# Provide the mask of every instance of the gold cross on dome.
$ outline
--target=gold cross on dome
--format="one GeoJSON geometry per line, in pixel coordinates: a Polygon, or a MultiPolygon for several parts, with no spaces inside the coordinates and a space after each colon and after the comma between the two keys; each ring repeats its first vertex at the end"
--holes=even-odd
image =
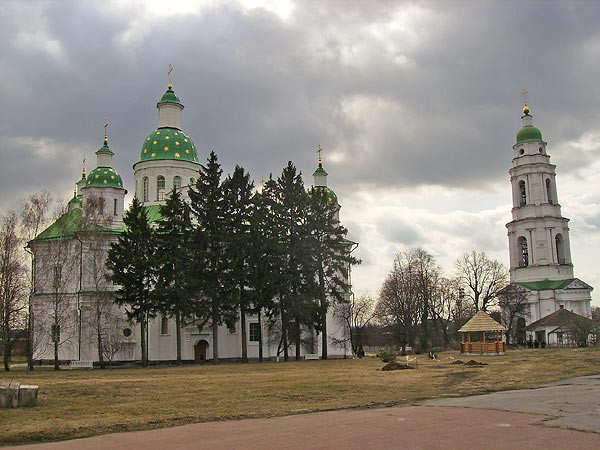
{"type": "Polygon", "coordinates": [[[522,92],[523,97],[524,105],[527,105],[527,100],[526,96],[528,92],[527,91],[526,89],[523,89],[522,92]]]}
{"type": "Polygon", "coordinates": [[[108,138],[107,137],[107,132],[108,122],[107,118],[105,118],[104,129],[104,139],[106,142],[108,138]]]}
{"type": "Polygon", "coordinates": [[[172,89],[172,85],[171,74],[173,70],[173,68],[171,64],[169,64],[168,77],[168,88],[171,89],[172,89]]]}
{"type": "Polygon", "coordinates": [[[322,164],[321,153],[323,149],[321,147],[319,143],[317,150],[318,158],[318,163],[321,164],[322,164]]]}

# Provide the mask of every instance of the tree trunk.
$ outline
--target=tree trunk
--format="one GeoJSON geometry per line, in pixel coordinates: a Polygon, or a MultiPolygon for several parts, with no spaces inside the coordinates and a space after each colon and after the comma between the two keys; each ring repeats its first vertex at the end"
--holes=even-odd
{"type": "Polygon", "coordinates": [[[181,351],[181,323],[180,312],[176,311],[175,315],[176,329],[176,343],[177,359],[177,363],[178,365],[182,365],[181,351]]]}
{"type": "Polygon", "coordinates": [[[284,355],[284,361],[288,361],[289,356],[288,351],[288,347],[287,326],[287,318],[284,310],[283,309],[281,313],[282,327],[282,336],[284,355]]]}
{"type": "Polygon", "coordinates": [[[141,342],[141,363],[142,367],[146,367],[147,365],[147,352],[146,331],[147,323],[145,317],[140,321],[141,342]]]}
{"type": "Polygon", "coordinates": [[[296,328],[296,343],[295,347],[296,347],[295,353],[295,358],[296,360],[300,360],[301,347],[301,334],[300,336],[301,330],[300,322],[299,318],[296,318],[295,326],[296,328]]]}
{"type": "MultiPolygon", "coordinates": [[[[31,312],[31,307],[29,306],[30,311],[27,322],[27,330],[26,345],[27,367],[27,372],[34,370],[33,363],[33,316],[31,312]]],[[[31,303],[31,296],[29,299],[31,303]]]]}
{"type": "Polygon", "coordinates": [[[241,328],[242,350],[242,362],[247,363],[248,361],[247,347],[246,324],[246,314],[244,301],[243,296],[243,289],[240,289],[240,312],[241,328]]]}
{"type": "Polygon", "coordinates": [[[216,308],[217,307],[213,307],[212,322],[213,345],[213,362],[218,362],[219,358],[218,349],[218,316],[216,308]]]}
{"type": "Polygon", "coordinates": [[[328,359],[328,350],[327,327],[327,304],[325,294],[325,283],[323,269],[321,265],[318,272],[319,280],[319,287],[321,318],[321,328],[322,348],[322,352],[321,359],[325,360],[328,359]]]}
{"type": "Polygon", "coordinates": [[[260,307],[258,310],[258,316],[259,336],[259,362],[263,362],[263,348],[262,329],[262,323],[261,314],[262,310],[260,307]]]}
{"type": "Polygon", "coordinates": [[[102,332],[101,325],[101,312],[98,311],[96,315],[96,321],[97,343],[98,357],[100,368],[102,369],[106,368],[105,367],[103,352],[102,332]]]}
{"type": "Polygon", "coordinates": [[[12,346],[11,338],[10,334],[10,330],[7,326],[6,330],[8,330],[8,335],[4,337],[3,356],[4,364],[4,368],[6,372],[10,371],[10,365],[12,346]]]}
{"type": "Polygon", "coordinates": [[[59,344],[58,339],[55,334],[54,339],[54,370],[57,371],[60,369],[59,364],[59,344]]]}

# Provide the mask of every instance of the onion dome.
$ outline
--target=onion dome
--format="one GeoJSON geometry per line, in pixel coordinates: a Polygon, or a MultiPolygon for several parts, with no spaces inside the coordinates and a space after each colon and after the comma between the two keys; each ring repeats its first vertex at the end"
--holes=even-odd
{"type": "Polygon", "coordinates": [[[123,189],[123,186],[121,177],[116,170],[110,167],[97,167],[89,173],[88,177],[87,175],[86,187],[102,187],[100,188],[108,187],[118,189],[123,189]]]}
{"type": "Polygon", "coordinates": [[[333,203],[338,204],[338,201],[337,196],[334,191],[326,186],[315,186],[314,189],[317,194],[321,196],[326,198],[329,203],[333,203]]]}
{"type": "Polygon", "coordinates": [[[523,126],[518,132],[516,138],[516,143],[519,144],[526,142],[537,142],[543,141],[542,135],[541,131],[537,128],[533,126],[533,120],[530,114],[530,110],[527,104],[525,103],[523,110],[524,115],[522,116],[523,126]]]}
{"type": "Polygon", "coordinates": [[[141,152],[140,161],[157,160],[177,160],[190,161],[198,163],[198,159],[196,147],[190,137],[184,132],[177,128],[166,127],[162,127],[149,134],[145,140],[141,152]]]}
{"type": "Polygon", "coordinates": [[[172,103],[177,104],[183,106],[180,100],[175,94],[172,88],[172,84],[169,84],[167,90],[163,95],[159,102],[157,103],[157,107],[164,103],[172,103]]]}

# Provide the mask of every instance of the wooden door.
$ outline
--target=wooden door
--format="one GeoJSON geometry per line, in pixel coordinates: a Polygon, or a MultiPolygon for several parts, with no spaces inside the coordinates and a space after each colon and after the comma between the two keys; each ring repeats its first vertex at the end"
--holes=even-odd
{"type": "Polygon", "coordinates": [[[194,357],[195,363],[201,363],[206,361],[206,355],[208,346],[208,342],[204,340],[201,340],[196,343],[194,347],[194,357]]]}

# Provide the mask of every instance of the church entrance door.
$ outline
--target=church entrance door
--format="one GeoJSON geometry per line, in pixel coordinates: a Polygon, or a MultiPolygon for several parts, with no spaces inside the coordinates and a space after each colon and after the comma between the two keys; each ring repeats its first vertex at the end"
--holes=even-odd
{"type": "Polygon", "coordinates": [[[200,340],[195,344],[194,349],[194,357],[195,363],[201,363],[206,361],[206,356],[207,350],[209,343],[205,340],[200,340]]]}

